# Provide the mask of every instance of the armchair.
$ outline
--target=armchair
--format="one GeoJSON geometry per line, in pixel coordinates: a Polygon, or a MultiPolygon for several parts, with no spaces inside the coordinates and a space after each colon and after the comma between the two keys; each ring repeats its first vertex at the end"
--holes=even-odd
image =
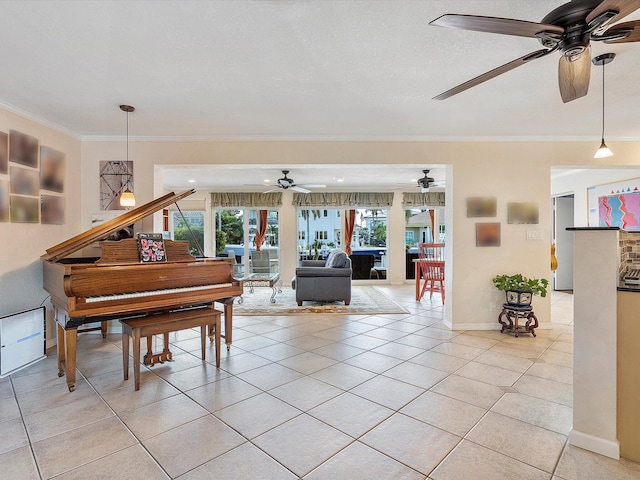
{"type": "Polygon", "coordinates": [[[300,267],[296,268],[296,275],[292,281],[292,287],[296,292],[296,301],[300,307],[304,301],[320,301],[324,302],[339,301],[344,301],[346,306],[350,304],[351,296],[351,278],[352,274],[351,261],[345,253],[335,250],[329,254],[325,261],[319,260],[303,260],[300,267]]]}

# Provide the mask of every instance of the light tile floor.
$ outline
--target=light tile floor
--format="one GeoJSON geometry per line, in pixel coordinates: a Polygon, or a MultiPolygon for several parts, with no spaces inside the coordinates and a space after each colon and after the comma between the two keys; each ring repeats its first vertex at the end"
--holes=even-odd
{"type": "Polygon", "coordinates": [[[234,344],[229,352],[223,351],[220,370],[211,365],[212,348],[205,363],[199,359],[199,331],[189,330],[172,335],[175,361],[143,370],[141,390],[135,393],[132,380],[122,381],[121,336],[81,335],[78,344],[78,382],[76,392],[69,394],[64,378],[58,378],[55,355],[0,381],[0,477],[4,479],[178,478],[191,479],[452,479],[543,479],[566,480],[640,479],[640,465],[626,460],[615,461],[565,444],[572,424],[572,295],[552,292],[552,328],[539,330],[537,339],[525,334],[518,339],[495,331],[450,331],[442,326],[443,309],[438,300],[415,303],[412,286],[380,287],[412,313],[408,314],[367,316],[312,315],[277,317],[236,317],[234,325],[234,344]]]}

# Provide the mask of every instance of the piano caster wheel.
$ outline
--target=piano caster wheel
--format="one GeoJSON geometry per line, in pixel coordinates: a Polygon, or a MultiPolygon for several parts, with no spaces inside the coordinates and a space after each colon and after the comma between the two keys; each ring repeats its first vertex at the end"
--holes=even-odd
{"type": "Polygon", "coordinates": [[[230,351],[230,345],[227,345],[227,351],[230,351]]]}
{"type": "Polygon", "coordinates": [[[102,334],[102,338],[105,339],[107,338],[107,335],[106,334],[102,334]]]}
{"type": "Polygon", "coordinates": [[[75,388],[75,384],[72,384],[68,386],[69,392],[74,392],[76,387],[75,388]]]}
{"type": "Polygon", "coordinates": [[[58,377],[61,377],[65,375],[65,374],[64,370],[59,370],[58,373],[58,377]]]}

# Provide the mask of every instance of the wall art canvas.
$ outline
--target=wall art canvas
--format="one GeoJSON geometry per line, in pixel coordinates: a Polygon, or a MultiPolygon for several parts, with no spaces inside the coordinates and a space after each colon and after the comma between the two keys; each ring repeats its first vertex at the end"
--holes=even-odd
{"type": "Polygon", "coordinates": [[[0,131],[0,174],[8,174],[8,134],[0,131]]]}
{"type": "Polygon", "coordinates": [[[7,181],[0,180],[0,222],[8,222],[9,220],[10,203],[9,198],[9,182],[7,181]]]}
{"type": "Polygon", "coordinates": [[[10,161],[16,163],[34,168],[38,168],[38,139],[29,135],[14,130],[10,130],[9,140],[10,148],[10,161]]]}
{"type": "Polygon", "coordinates": [[[41,195],[41,224],[50,224],[61,225],[65,223],[65,200],[63,196],[47,195],[41,195]]]}
{"type": "Polygon", "coordinates": [[[10,198],[10,218],[12,223],[39,223],[39,217],[40,203],[38,197],[27,197],[11,195],[10,198]]]}
{"type": "Polygon", "coordinates": [[[539,209],[537,203],[523,202],[511,202],[507,204],[508,218],[508,224],[539,224],[539,209]]]}
{"type": "Polygon", "coordinates": [[[640,230],[640,178],[636,178],[612,183],[589,187],[587,191],[588,213],[588,227],[618,227],[627,230],[640,230]]]}
{"type": "Polygon", "coordinates": [[[63,153],[46,146],[41,146],[40,151],[40,189],[62,193],[64,192],[65,164],[65,157],[63,153]]]}
{"type": "Polygon", "coordinates": [[[467,213],[467,218],[482,217],[496,217],[497,213],[497,199],[494,197],[469,197],[466,199],[467,213]]]}
{"type": "Polygon", "coordinates": [[[35,170],[14,166],[10,166],[10,193],[13,194],[35,196],[39,195],[39,172],[35,170]]]}
{"type": "Polygon", "coordinates": [[[100,206],[101,210],[125,210],[127,207],[122,207],[119,203],[121,193],[128,188],[133,193],[133,161],[100,161],[100,206]]]}
{"type": "Polygon", "coordinates": [[[492,247],[501,245],[501,224],[497,222],[495,223],[476,223],[476,247],[492,247]]]}

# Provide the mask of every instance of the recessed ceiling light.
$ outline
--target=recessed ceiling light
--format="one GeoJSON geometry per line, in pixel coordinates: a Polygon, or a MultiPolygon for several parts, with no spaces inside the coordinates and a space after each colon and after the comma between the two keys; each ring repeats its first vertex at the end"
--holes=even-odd
{"type": "Polygon", "coordinates": [[[267,178],[262,181],[265,183],[270,183],[271,180],[267,178]]]}
{"type": "Polygon", "coordinates": [[[418,180],[417,178],[413,178],[409,181],[412,183],[416,183],[418,180]]]}
{"type": "Polygon", "coordinates": [[[344,182],[344,177],[334,177],[334,179],[338,182],[344,182]]]}
{"type": "Polygon", "coordinates": [[[188,183],[194,183],[197,181],[194,179],[190,179],[189,178],[188,183]]]}

